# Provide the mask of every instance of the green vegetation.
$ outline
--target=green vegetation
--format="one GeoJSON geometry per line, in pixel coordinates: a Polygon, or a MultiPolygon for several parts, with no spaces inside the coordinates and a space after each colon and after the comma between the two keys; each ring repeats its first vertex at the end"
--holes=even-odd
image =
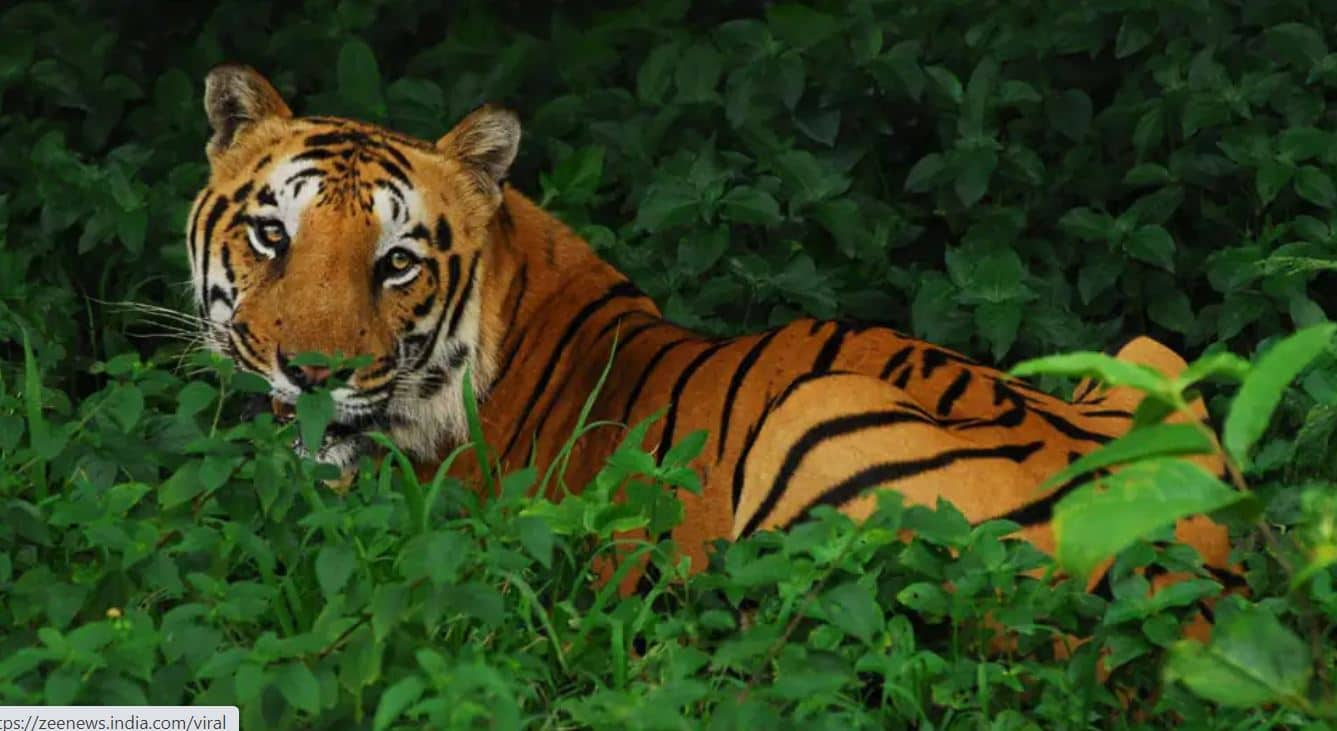
{"type": "Polygon", "coordinates": [[[1337,487],[1337,357],[1327,322],[1337,253],[1337,137],[1330,131],[1337,77],[1337,5],[1299,0],[1022,2],[658,2],[611,13],[571,3],[309,0],[299,5],[230,0],[211,5],[147,2],[9,2],[0,18],[0,704],[239,704],[245,728],[850,728],[1321,727],[1337,718],[1337,487]],[[1142,426],[1109,461],[1135,461],[1104,494],[1081,489],[1059,509],[1062,564],[1078,572],[1116,549],[1111,601],[1022,573],[1053,565],[1000,521],[972,527],[950,506],[904,508],[892,495],[860,526],[828,510],[795,530],[720,546],[710,571],[684,580],[661,542],[638,547],[662,577],[648,594],[622,599],[587,578],[617,531],[642,524],[660,536],[680,515],[672,490],[694,489],[692,437],[659,459],[637,449],[636,428],[590,489],[556,505],[524,496],[543,475],[530,469],[500,476],[491,500],[444,476],[422,485],[395,459],[365,470],[343,498],[322,487],[324,471],[287,448],[298,429],[324,429],[318,402],[293,427],[241,416],[241,404],[264,385],[191,347],[185,290],[184,216],[205,175],[201,79],[221,60],[247,61],[271,77],[300,112],[359,116],[433,139],[483,99],[517,108],[527,132],[513,180],[582,232],[680,322],[716,333],[753,329],[804,313],[880,321],[999,363],[1101,347],[1145,331],[1202,360],[1174,383],[1086,354],[1043,359],[1024,367],[1056,390],[1092,373],[1151,392],[1142,426]],[[1182,623],[1222,587],[1203,576],[1149,599],[1138,567],[1196,571],[1195,553],[1171,540],[1168,518],[1210,511],[1232,525],[1251,595],[1220,600],[1212,645],[1179,644],[1182,623]],[[1192,430],[1157,423],[1193,392],[1205,395],[1237,474],[1229,485],[1163,457],[1217,448],[1192,430]],[[990,654],[986,615],[1017,638],[1015,648],[990,654]],[[1057,635],[1093,638],[1066,658],[1053,652],[1057,635]],[[1114,675],[1096,683],[1098,653],[1114,675]]]}

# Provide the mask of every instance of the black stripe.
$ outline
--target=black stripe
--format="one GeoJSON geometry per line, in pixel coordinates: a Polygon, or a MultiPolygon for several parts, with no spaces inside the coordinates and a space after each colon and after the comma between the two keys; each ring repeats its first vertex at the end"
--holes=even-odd
{"type": "Polygon", "coordinates": [[[1115,409],[1102,409],[1083,412],[1084,417],[1099,418],[1133,418],[1133,413],[1125,410],[1115,409]]]}
{"type": "MultiPolygon", "coordinates": [[[[539,418],[535,423],[537,429],[541,430],[551,424],[551,414],[557,404],[562,401],[562,395],[577,372],[575,367],[567,370],[560,384],[552,391],[552,395],[539,418]]],[[[625,320],[624,316],[613,317],[596,335],[590,345],[591,349],[625,320]]],[[[663,323],[659,322],[649,322],[632,331],[616,344],[619,350],[641,334],[663,323]]],[[[582,395],[579,401],[583,406],[586,395],[582,395]]],[[[566,429],[575,425],[564,425],[560,427],[566,429]]]]}
{"type": "Polygon", "coordinates": [[[213,233],[219,220],[228,207],[228,202],[225,196],[220,195],[216,200],[206,219],[205,224],[201,257],[202,261],[202,287],[209,287],[210,249],[213,233]]]}
{"type": "Polygon", "coordinates": [[[746,477],[746,464],[752,449],[768,418],[773,413],[775,401],[769,399],[758,419],[748,430],[745,435],[742,449],[734,466],[732,487],[731,492],[732,498],[731,509],[732,517],[736,521],[737,515],[746,477]]]}
{"type": "Polygon", "coordinates": [[[922,365],[922,377],[926,379],[939,367],[947,363],[948,360],[946,352],[936,349],[930,348],[924,351],[921,361],[922,365]]]}
{"type": "Polygon", "coordinates": [[[939,400],[936,407],[937,414],[944,417],[949,416],[954,405],[967,389],[972,379],[971,371],[963,368],[958,375],[944,391],[939,400]]]}
{"type": "Polygon", "coordinates": [[[475,252],[464,287],[457,302],[447,330],[448,337],[454,336],[473,291],[478,264],[481,257],[480,252],[475,252]]]}
{"type": "Polygon", "coordinates": [[[419,318],[426,317],[431,311],[435,303],[436,296],[436,292],[431,292],[422,302],[414,306],[412,310],[414,316],[419,318]]]}
{"type": "Polygon", "coordinates": [[[914,370],[912,365],[903,370],[899,376],[894,380],[893,385],[900,389],[904,389],[906,388],[914,370]]]}
{"type": "Polygon", "coordinates": [[[632,426],[630,422],[631,414],[639,399],[640,394],[653,371],[670,350],[678,346],[691,341],[690,337],[682,337],[670,341],[659,348],[654,354],[642,370],[626,402],[621,421],[625,426],[632,426]]]}
{"type": "Polygon", "coordinates": [[[1033,408],[1030,412],[1035,413],[1061,433],[1070,438],[1102,444],[1112,441],[1113,437],[1084,429],[1059,416],[1038,408],[1033,408]]]}
{"type": "Polygon", "coordinates": [[[532,412],[543,391],[547,386],[561,356],[587,320],[609,303],[619,299],[638,297],[642,296],[630,282],[624,280],[610,287],[601,297],[586,304],[570,321],[555,345],[544,368],[539,373],[539,380],[527,399],[525,407],[518,412],[522,416],[501,455],[503,459],[513,448],[520,435],[524,420],[523,416],[532,412]]]}
{"type": "Polygon", "coordinates": [[[445,308],[449,309],[454,301],[456,290],[458,286],[461,273],[461,256],[457,255],[449,255],[447,259],[448,280],[443,301],[445,308]]]}
{"type": "Polygon", "coordinates": [[[1086,397],[1091,395],[1099,387],[1100,383],[1097,379],[1092,378],[1088,378],[1084,384],[1073,394],[1073,402],[1078,403],[1084,401],[1086,397]]]}
{"type": "Polygon", "coordinates": [[[257,161],[257,163],[252,170],[257,173],[267,165],[272,159],[272,155],[266,154],[257,161]]]}
{"type": "Polygon", "coordinates": [[[422,241],[426,243],[431,243],[431,235],[425,225],[419,223],[404,235],[406,238],[410,238],[422,241]]]}
{"type": "Polygon", "coordinates": [[[252,190],[253,186],[253,182],[248,181],[239,187],[233,194],[232,198],[234,202],[239,204],[243,202],[252,190]]]}
{"type": "Polygon", "coordinates": [[[408,171],[412,171],[413,167],[409,159],[401,152],[393,146],[385,143],[378,144],[379,149],[390,155],[401,168],[408,171]]]}
{"type": "Polygon", "coordinates": [[[1022,462],[1044,446],[1044,442],[1037,441],[1024,444],[982,448],[971,447],[947,451],[933,457],[874,465],[850,477],[828,490],[801,510],[784,527],[792,525],[818,505],[829,505],[838,508],[870,488],[881,486],[894,487],[895,482],[945,467],[962,460],[991,459],[1003,459],[1018,463],[1022,462]]]}
{"type": "MultiPolygon", "coordinates": [[[[200,244],[197,237],[199,221],[206,206],[211,191],[205,190],[197,205],[191,220],[188,232],[188,239],[189,251],[197,271],[203,272],[203,265],[199,258],[200,244]]],[[[201,291],[200,306],[203,307],[203,294],[205,283],[201,281],[201,291]]]]}
{"type": "Polygon", "coordinates": [[[255,373],[264,373],[267,369],[265,364],[261,362],[258,354],[254,354],[240,339],[239,341],[235,330],[228,328],[227,333],[228,341],[239,361],[246,367],[255,373]]]}
{"type": "Polygon", "coordinates": [[[375,161],[384,171],[406,186],[412,187],[412,182],[404,170],[394,163],[389,161],[377,158],[375,161]]]}
{"type": "Polygon", "coordinates": [[[749,519],[743,531],[743,535],[750,535],[769,517],[789,486],[791,480],[805,457],[824,442],[866,430],[906,423],[929,424],[934,423],[914,412],[896,410],[892,411],[877,411],[845,415],[821,422],[810,428],[789,447],[778,472],[757,509],[749,519]]]}
{"type": "Polygon", "coordinates": [[[697,370],[703,366],[705,362],[725,347],[732,344],[732,340],[717,341],[704,349],[694,357],[679,375],[670,392],[669,403],[669,409],[665,418],[665,425],[661,436],[659,453],[661,456],[673,445],[679,404],[682,396],[690,380],[697,370]]]}
{"type": "Polygon", "coordinates": [[[737,396],[747,375],[757,362],[768,345],[781,331],[777,328],[763,335],[744,356],[740,362],[731,379],[727,391],[721,416],[717,448],[717,458],[722,459],[726,446],[731,423],[732,414],[737,396]]]}
{"type": "Polygon", "coordinates": [[[324,149],[312,149],[301,153],[291,158],[290,162],[299,162],[306,161],[323,160],[331,158],[338,154],[333,151],[324,149]]]}
{"type": "Polygon", "coordinates": [[[273,206],[277,206],[277,200],[273,191],[270,186],[266,185],[260,189],[256,195],[256,201],[264,205],[273,206]]]}
{"type": "Polygon", "coordinates": [[[210,305],[216,300],[221,301],[230,308],[234,305],[231,295],[221,287],[217,285],[213,285],[209,290],[208,301],[210,305]]]}
{"type": "Polygon", "coordinates": [[[366,134],[355,131],[340,131],[319,133],[308,136],[304,141],[305,147],[324,147],[342,144],[362,144],[370,141],[366,134]]]}
{"type": "MultiPolygon", "coordinates": [[[[516,321],[527,287],[527,263],[522,263],[516,281],[512,286],[516,293],[511,307],[511,311],[505,322],[505,329],[501,336],[500,341],[504,344],[506,339],[515,331],[516,321]]],[[[494,387],[505,378],[514,359],[525,339],[527,331],[522,333],[515,338],[515,343],[507,354],[503,357],[493,381],[494,387]]]]}
{"type": "Polygon", "coordinates": [[[1203,567],[1211,574],[1214,579],[1223,584],[1226,589],[1237,589],[1248,588],[1248,581],[1242,576],[1228,569],[1223,569],[1207,565],[1203,567]]]}
{"type": "Polygon", "coordinates": [[[889,378],[892,373],[906,362],[914,351],[914,346],[906,346],[892,354],[884,366],[879,376],[880,380],[885,380],[889,378]]]}
{"type": "Polygon", "coordinates": [[[433,242],[437,249],[444,251],[450,251],[452,243],[452,237],[451,230],[444,216],[439,216],[435,226],[435,239],[433,242]]]}
{"type": "Polygon", "coordinates": [[[834,331],[827,339],[816,357],[810,370],[817,372],[824,372],[830,369],[840,351],[849,328],[846,323],[836,322],[834,331]]]}
{"type": "Polygon", "coordinates": [[[320,176],[322,177],[326,175],[325,171],[314,167],[309,167],[292,174],[284,181],[284,185],[290,185],[296,181],[311,177],[320,176]]]}

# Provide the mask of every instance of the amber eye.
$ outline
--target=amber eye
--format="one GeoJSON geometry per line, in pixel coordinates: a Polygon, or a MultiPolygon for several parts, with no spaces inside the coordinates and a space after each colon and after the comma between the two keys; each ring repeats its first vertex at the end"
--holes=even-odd
{"type": "Polygon", "coordinates": [[[279,221],[272,219],[262,219],[253,222],[251,226],[251,235],[253,246],[257,251],[265,256],[272,258],[284,252],[290,242],[289,236],[284,225],[279,221]]]}
{"type": "Polygon", "coordinates": [[[415,264],[415,258],[408,252],[402,249],[398,249],[391,252],[386,259],[390,270],[395,273],[401,273],[407,270],[415,264]]]}

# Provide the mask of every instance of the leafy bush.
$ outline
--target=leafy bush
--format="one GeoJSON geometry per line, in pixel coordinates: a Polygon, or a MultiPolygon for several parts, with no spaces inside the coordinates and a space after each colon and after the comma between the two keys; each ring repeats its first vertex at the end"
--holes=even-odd
{"type": "Polygon", "coordinates": [[[1337,357],[1319,337],[1309,369],[1276,336],[1327,321],[1326,276],[1337,264],[1337,156],[1327,105],[1337,74],[1337,7],[1314,2],[1020,3],[659,3],[611,11],[576,2],[536,13],[530,4],[312,0],[299,6],[228,0],[214,5],[17,2],[0,11],[0,575],[0,701],[12,703],[238,703],[250,728],[451,726],[491,719],[500,725],[621,727],[900,726],[1032,728],[1105,724],[1296,725],[1333,714],[1337,357]],[[303,112],[359,116],[433,139],[480,100],[501,100],[520,111],[527,134],[513,180],[567,220],[682,323],[720,334],[756,328],[804,313],[882,321],[985,358],[1014,360],[1103,345],[1145,331],[1217,365],[1218,382],[1200,382],[1262,515],[1232,515],[1252,597],[1218,602],[1219,637],[1204,650],[1180,645],[1161,666],[1196,598],[1220,591],[1203,581],[1157,602],[1135,568],[1193,569],[1196,558],[1162,532],[1135,536],[1114,566],[1111,601],[1021,575],[1052,564],[997,523],[970,527],[952,507],[904,508],[891,498],[862,526],[827,512],[797,530],[720,547],[711,571],[685,579],[661,543],[642,547],[659,576],[648,594],[622,599],[587,580],[617,529],[642,521],[671,526],[688,445],[663,464],[629,446],[584,496],[555,505],[522,497],[538,474],[504,475],[495,501],[444,477],[422,486],[392,461],[362,475],[344,498],[323,489],[321,468],[291,455],[292,428],[237,416],[257,384],[225,363],[182,351],[189,323],[123,301],[185,311],[184,216],[205,175],[199,79],[223,59],[260,67],[303,112]],[[1250,374],[1277,373],[1262,401],[1228,384],[1247,370],[1223,352],[1260,353],[1250,374]],[[612,484],[642,474],[629,504],[611,503],[612,484]],[[1014,649],[987,653],[994,625],[1016,636],[1014,649]],[[1056,634],[1093,638],[1066,657],[1055,653],[1056,634]],[[1128,715],[1114,693],[1159,694],[1128,715]],[[1101,651],[1112,680],[1094,681],[1101,651]]]}

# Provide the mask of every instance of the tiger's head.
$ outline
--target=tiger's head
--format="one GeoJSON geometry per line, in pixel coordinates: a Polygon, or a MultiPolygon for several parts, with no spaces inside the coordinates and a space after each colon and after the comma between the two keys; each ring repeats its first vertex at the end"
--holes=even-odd
{"type": "Polygon", "coordinates": [[[209,346],[267,380],[276,412],[289,411],[300,395],[336,376],[334,420],[320,448],[303,447],[316,458],[348,470],[371,444],[364,432],[383,429],[416,460],[430,460],[446,439],[466,434],[460,381],[467,367],[480,394],[485,390],[493,367],[480,345],[480,300],[490,226],[502,201],[501,183],[516,154],[521,131],[514,114],[488,106],[476,110],[433,144],[372,125],[338,118],[296,118],[273,86],[251,68],[229,65],[213,69],[206,79],[204,104],[212,134],[206,149],[211,172],[208,184],[195,200],[187,229],[194,293],[209,346]],[[293,357],[311,351],[370,359],[366,365],[336,373],[293,357]]]}

